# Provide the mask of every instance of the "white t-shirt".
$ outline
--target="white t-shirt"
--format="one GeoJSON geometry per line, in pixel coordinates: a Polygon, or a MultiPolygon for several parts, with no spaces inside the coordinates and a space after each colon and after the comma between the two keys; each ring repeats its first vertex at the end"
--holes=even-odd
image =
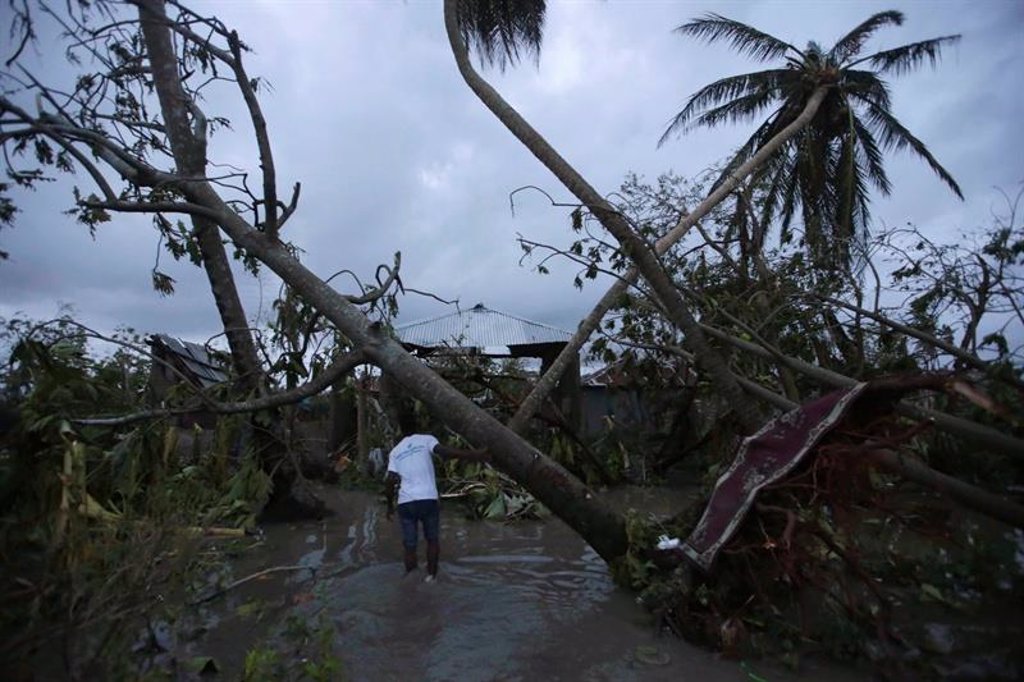
{"type": "Polygon", "coordinates": [[[415,434],[404,438],[389,452],[388,471],[397,473],[401,478],[398,500],[398,504],[424,499],[438,499],[434,466],[432,458],[433,448],[440,442],[432,435],[415,434]]]}

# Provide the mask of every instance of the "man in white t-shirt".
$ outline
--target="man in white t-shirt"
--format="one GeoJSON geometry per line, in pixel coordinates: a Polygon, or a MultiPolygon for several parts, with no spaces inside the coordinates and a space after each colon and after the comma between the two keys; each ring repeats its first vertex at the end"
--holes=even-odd
{"type": "Polygon", "coordinates": [[[486,450],[464,450],[443,445],[434,436],[415,433],[415,422],[411,415],[402,414],[400,418],[404,437],[389,453],[387,475],[385,480],[388,509],[388,520],[392,519],[397,492],[397,508],[402,530],[404,551],[404,562],[407,573],[416,569],[419,528],[421,524],[427,545],[427,581],[433,581],[437,575],[440,548],[439,539],[439,498],[436,482],[433,455],[443,458],[457,458],[472,461],[491,461],[486,450]]]}

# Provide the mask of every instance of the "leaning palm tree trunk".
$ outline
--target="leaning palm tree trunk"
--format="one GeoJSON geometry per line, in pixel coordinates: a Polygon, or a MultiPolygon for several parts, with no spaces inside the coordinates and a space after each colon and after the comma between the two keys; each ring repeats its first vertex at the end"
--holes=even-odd
{"type": "MultiPolygon", "coordinates": [[[[680,219],[675,226],[655,243],[655,252],[660,256],[684,236],[700,220],[719,204],[751,174],[811,121],[818,110],[827,92],[827,87],[818,87],[799,116],[776,135],[755,154],[739,167],[692,211],[680,219]]],[[[509,423],[510,428],[521,433],[530,419],[553,390],[561,376],[577,356],[583,345],[598,327],[602,319],[621,297],[639,279],[639,269],[633,267],[610,287],[594,308],[581,323],[568,343],[522,403],[509,423]]]]}
{"type": "Polygon", "coordinates": [[[459,70],[467,84],[484,104],[587,208],[616,239],[624,253],[632,260],[638,271],[648,282],[665,309],[668,317],[685,335],[687,345],[693,350],[699,365],[709,376],[715,389],[727,403],[736,408],[735,415],[741,430],[747,434],[753,433],[760,426],[754,402],[747,399],[722,356],[711,346],[655,252],[632,228],[622,214],[598,192],[512,107],[476,72],[471,63],[468,48],[460,33],[458,22],[458,0],[445,0],[444,7],[445,24],[450,44],[459,70]]]}

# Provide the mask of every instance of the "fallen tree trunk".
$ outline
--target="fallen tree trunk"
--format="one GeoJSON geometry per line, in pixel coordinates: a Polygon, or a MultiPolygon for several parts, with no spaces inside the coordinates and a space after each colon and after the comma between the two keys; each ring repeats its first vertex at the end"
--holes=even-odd
{"type": "Polygon", "coordinates": [[[918,460],[907,457],[887,448],[873,449],[866,445],[865,454],[882,468],[949,497],[965,507],[1018,528],[1024,528],[1024,506],[932,469],[918,460]]]}
{"type": "Polygon", "coordinates": [[[625,554],[627,543],[623,517],[612,511],[590,490],[562,467],[500,423],[411,355],[379,325],[371,323],[360,310],[294,258],[282,243],[254,230],[236,213],[227,206],[206,182],[190,184],[186,191],[191,201],[215,210],[219,214],[221,226],[236,244],[268,266],[338,328],[370,361],[388,373],[437,417],[478,447],[485,447],[491,452],[494,462],[582,536],[608,562],[625,554]]]}
{"type": "MultiPolygon", "coordinates": [[[[258,231],[224,201],[208,180],[177,178],[176,186],[190,204],[177,210],[203,215],[215,221],[237,246],[267,266],[334,325],[372,363],[382,368],[440,419],[476,446],[488,448],[496,465],[509,474],[577,532],[609,563],[624,555],[628,547],[624,520],[570,473],[500,423],[411,355],[378,324],[372,324],[357,306],[300,263],[272,231],[258,231]]],[[[146,29],[147,50],[152,62],[153,84],[159,94],[165,121],[181,118],[175,107],[186,108],[191,101],[181,87],[171,44],[170,24],[161,1],[139,1],[139,14],[146,29]]],[[[181,126],[168,126],[167,134],[172,148],[188,144],[189,130],[181,126]]]]}

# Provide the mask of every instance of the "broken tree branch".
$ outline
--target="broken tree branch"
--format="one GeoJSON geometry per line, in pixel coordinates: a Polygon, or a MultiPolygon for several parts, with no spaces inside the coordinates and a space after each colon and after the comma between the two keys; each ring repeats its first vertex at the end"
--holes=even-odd
{"type": "Polygon", "coordinates": [[[357,350],[342,355],[314,379],[296,388],[283,392],[270,394],[256,399],[232,403],[224,403],[206,400],[202,406],[149,410],[113,417],[101,417],[77,419],[72,420],[75,424],[100,426],[114,426],[132,423],[143,420],[205,411],[220,414],[234,414],[252,412],[297,402],[302,399],[316,395],[333,385],[341,376],[362,364],[366,364],[368,360],[362,351],[357,350]]]}
{"type": "Polygon", "coordinates": [[[247,583],[276,573],[306,570],[310,571],[314,575],[320,567],[304,565],[289,565],[287,566],[279,566],[268,568],[232,582],[206,595],[195,600],[190,604],[194,606],[210,601],[238,587],[247,583]]]}

